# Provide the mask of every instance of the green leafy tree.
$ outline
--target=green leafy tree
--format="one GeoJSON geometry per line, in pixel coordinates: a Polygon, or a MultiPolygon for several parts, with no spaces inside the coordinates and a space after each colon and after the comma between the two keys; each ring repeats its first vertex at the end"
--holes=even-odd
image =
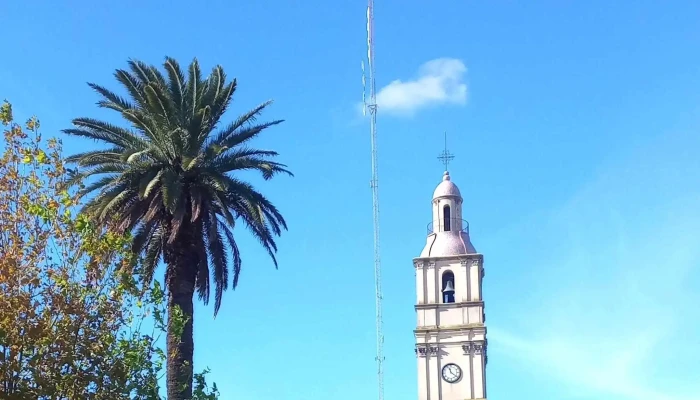
{"type": "Polygon", "coordinates": [[[11,400],[47,399],[156,400],[158,393],[158,355],[153,335],[145,335],[132,325],[143,317],[144,307],[158,306],[159,288],[138,287],[129,277],[118,273],[121,268],[132,263],[127,237],[99,229],[82,216],[75,217],[71,211],[79,203],[74,188],[66,186],[67,173],[62,161],[60,143],[52,139],[42,142],[37,119],[29,119],[24,128],[13,120],[11,104],[5,102],[0,108],[0,121],[4,127],[4,151],[0,159],[0,398],[11,400]],[[137,308],[134,304],[137,292],[143,292],[146,305],[137,308]]]}
{"type": "Polygon", "coordinates": [[[165,58],[163,75],[157,68],[139,61],[129,60],[129,70],[117,69],[114,75],[128,93],[128,99],[96,84],[89,84],[101,97],[98,106],[116,111],[127,123],[125,127],[89,118],[73,119],[74,128],[64,130],[67,134],[93,139],[106,144],[106,148],[74,155],[68,159],[80,167],[75,179],[97,177],[81,193],[95,193],[83,210],[100,224],[113,226],[121,232],[131,232],[133,236],[133,252],[145,256],[142,270],[145,280],[150,282],[161,256],[166,264],[165,278],[169,316],[167,331],[167,391],[169,400],[188,400],[192,397],[193,367],[193,298],[196,291],[200,299],[208,303],[212,286],[214,290],[214,315],[219,311],[223,293],[231,283],[236,288],[242,263],[239,249],[233,234],[234,225],[240,221],[259,241],[277,266],[275,237],[287,228],[283,216],[263,194],[234,174],[241,171],[258,171],[266,181],[280,173],[291,175],[285,165],[272,161],[277,152],[249,147],[249,142],[266,129],[283,121],[259,123],[255,120],[271,102],[266,102],[243,114],[227,125],[221,125],[221,120],[231,101],[236,88],[236,80],[228,81],[222,67],[216,66],[205,80],[196,59],[190,63],[186,75],[175,59],[165,58]]]}
{"type": "MultiPolygon", "coordinates": [[[[97,226],[84,215],[75,215],[74,210],[81,205],[76,186],[69,185],[69,175],[61,155],[61,143],[54,139],[42,140],[37,119],[28,119],[24,128],[13,120],[12,106],[6,102],[0,106],[0,122],[4,127],[4,151],[0,156],[0,398],[8,400],[160,400],[158,383],[163,374],[165,354],[158,345],[160,336],[165,332],[165,295],[158,282],[139,282],[137,270],[130,269],[135,261],[128,236],[97,226]],[[147,330],[142,326],[145,320],[153,321],[153,327],[147,330]]],[[[206,371],[195,375],[196,386],[193,400],[214,400],[219,397],[215,384],[210,390],[205,380],[206,371]]]]}

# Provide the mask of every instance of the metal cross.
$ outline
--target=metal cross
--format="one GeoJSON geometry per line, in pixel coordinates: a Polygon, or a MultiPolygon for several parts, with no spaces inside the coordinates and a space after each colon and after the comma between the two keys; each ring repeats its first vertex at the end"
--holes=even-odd
{"type": "Polygon", "coordinates": [[[439,156],[438,158],[445,166],[445,171],[449,170],[448,169],[448,167],[449,163],[456,157],[451,153],[450,153],[447,147],[447,136],[445,131],[445,147],[443,151],[439,156]]]}

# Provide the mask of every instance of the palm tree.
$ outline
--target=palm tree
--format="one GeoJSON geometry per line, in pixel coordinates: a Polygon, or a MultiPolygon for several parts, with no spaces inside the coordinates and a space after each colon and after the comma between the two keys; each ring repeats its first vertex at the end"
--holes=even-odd
{"type": "Polygon", "coordinates": [[[166,57],[164,64],[165,76],[155,67],[136,60],[129,60],[129,70],[117,69],[114,75],[128,93],[127,99],[99,85],[88,85],[102,96],[97,106],[117,111],[129,124],[128,128],[89,118],[78,118],[71,121],[76,128],[63,130],[66,134],[90,138],[107,144],[107,148],[73,155],[67,160],[78,165],[75,181],[98,176],[81,190],[85,194],[94,193],[82,210],[100,223],[132,234],[134,251],[142,256],[141,272],[144,279],[150,282],[161,256],[166,265],[165,277],[169,315],[167,329],[167,394],[169,400],[190,399],[192,394],[193,350],[193,297],[196,290],[200,299],[208,303],[212,285],[215,294],[214,315],[218,314],[223,294],[231,281],[235,290],[242,264],[240,252],[233,234],[233,227],[240,221],[259,241],[277,266],[275,237],[287,228],[284,218],[273,204],[250,184],[232,174],[244,170],[258,171],[266,181],[279,173],[291,174],[284,165],[271,160],[278,153],[247,146],[249,142],[267,128],[283,121],[257,123],[256,119],[271,102],[266,102],[243,114],[225,127],[220,122],[231,101],[236,88],[236,80],[227,83],[223,67],[216,66],[207,78],[203,79],[196,59],[189,65],[186,77],[176,60],[166,57]]]}

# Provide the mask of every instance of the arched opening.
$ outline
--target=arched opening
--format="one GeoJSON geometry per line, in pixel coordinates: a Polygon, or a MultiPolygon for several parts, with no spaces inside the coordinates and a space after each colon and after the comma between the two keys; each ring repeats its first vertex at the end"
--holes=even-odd
{"type": "Polygon", "coordinates": [[[443,303],[455,303],[455,289],[454,274],[449,270],[442,273],[442,287],[443,303]]]}
{"type": "Polygon", "coordinates": [[[450,206],[446,204],[443,208],[443,223],[444,231],[450,231],[451,229],[451,213],[450,206]]]}

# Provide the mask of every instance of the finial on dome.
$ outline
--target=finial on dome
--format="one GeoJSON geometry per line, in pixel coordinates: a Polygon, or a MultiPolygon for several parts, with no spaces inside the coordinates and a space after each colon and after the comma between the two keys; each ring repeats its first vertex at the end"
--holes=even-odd
{"type": "Polygon", "coordinates": [[[448,171],[445,171],[443,175],[443,181],[449,181],[451,179],[448,171]]]}

